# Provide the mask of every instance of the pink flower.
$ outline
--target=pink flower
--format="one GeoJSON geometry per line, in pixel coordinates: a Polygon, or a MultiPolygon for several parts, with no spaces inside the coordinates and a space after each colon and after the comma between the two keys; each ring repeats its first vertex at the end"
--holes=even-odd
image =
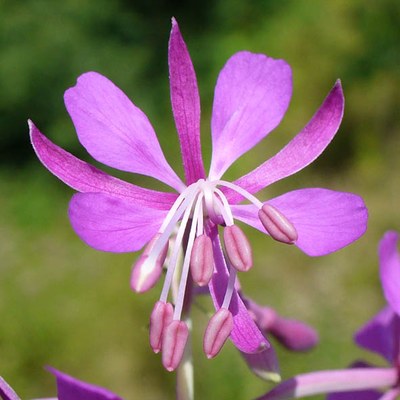
{"type": "Polygon", "coordinates": [[[74,195],[70,203],[69,214],[73,228],[87,244],[99,250],[118,252],[136,251],[146,246],[132,273],[131,287],[138,292],[148,290],[158,281],[166,258],[168,243],[172,242],[166,277],[160,298],[152,313],[150,335],[151,344],[156,353],[162,349],[164,366],[170,370],[177,367],[188,335],[187,325],[181,320],[182,308],[190,299],[188,289],[192,280],[199,285],[208,284],[217,312],[211,320],[205,334],[204,348],[208,357],[216,356],[228,335],[241,352],[254,353],[269,347],[268,343],[250,316],[235,288],[236,271],[247,271],[252,265],[251,248],[243,232],[234,221],[239,220],[284,243],[293,244],[311,256],[324,255],[342,248],[360,237],[366,229],[367,211],[361,198],[353,194],[315,188],[293,191],[263,203],[253,195],[267,186],[304,168],[319,156],[336,134],[343,115],[344,101],[341,85],[337,82],[319,109],[303,130],[277,154],[249,173],[233,182],[227,182],[221,178],[229,166],[271,132],[281,121],[291,98],[292,80],[290,67],[285,61],[243,51],[232,56],[221,71],[216,85],[211,125],[212,143],[212,160],[207,178],[203,164],[200,141],[200,102],[195,72],[177,23],[173,19],[169,47],[169,65],[172,108],[180,143],[186,181],[181,180],[166,161],[154,131],[145,114],[130,101],[124,93],[105,77],[95,72],[86,73],[79,77],[77,84],[65,92],[65,104],[75,126],[80,142],[97,161],[121,170],[150,176],[173,188],[175,192],[163,192],[142,188],[115,178],[76,158],[51,142],[30,122],[31,141],[38,157],[51,172],[80,193],[74,195]],[[168,298],[179,252],[184,243],[185,253],[178,292],[174,308],[168,298]],[[222,227],[224,251],[221,246],[218,227],[222,227]],[[249,201],[250,205],[238,204],[243,200],[249,201]]]}
{"type": "Polygon", "coordinates": [[[400,394],[400,255],[396,248],[399,236],[395,231],[388,231],[379,243],[380,275],[383,289],[388,305],[356,333],[355,340],[358,345],[366,349],[377,353],[386,359],[390,366],[389,368],[377,368],[362,362],[357,362],[349,370],[323,371],[299,375],[282,383],[258,400],[280,400],[304,397],[322,393],[331,393],[327,400],[396,400],[400,394]],[[386,389],[385,394],[375,389],[386,389]]]}
{"type": "MultiPolygon", "coordinates": [[[[122,400],[122,399],[108,390],[76,379],[53,368],[48,368],[49,371],[55,375],[57,382],[57,391],[58,397],[56,398],[36,399],[39,400],[122,400]]],[[[4,400],[20,400],[19,396],[14,391],[2,377],[0,377],[0,397],[4,400]]]]}

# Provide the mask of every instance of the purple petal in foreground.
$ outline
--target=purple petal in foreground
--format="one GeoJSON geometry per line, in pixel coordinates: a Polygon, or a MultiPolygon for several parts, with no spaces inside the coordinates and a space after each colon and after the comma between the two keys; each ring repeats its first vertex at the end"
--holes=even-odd
{"type": "Polygon", "coordinates": [[[387,306],[357,332],[354,337],[355,341],[359,346],[382,355],[389,363],[393,363],[398,351],[398,332],[400,332],[400,318],[391,308],[387,306]]]}
{"type": "Polygon", "coordinates": [[[277,383],[281,381],[281,377],[280,377],[278,360],[275,351],[272,346],[268,349],[266,349],[261,352],[252,354],[241,352],[241,354],[245,360],[250,369],[259,377],[264,380],[271,381],[277,383]]]}
{"type": "Polygon", "coordinates": [[[153,238],[160,226],[167,212],[150,208],[146,208],[131,202],[105,194],[99,193],[77,193],[72,197],[69,208],[69,215],[72,226],[80,238],[90,246],[99,250],[115,252],[122,252],[137,251],[153,238]]]}
{"type": "Polygon", "coordinates": [[[39,131],[32,121],[28,121],[30,130],[31,143],[39,159],[46,168],[65,183],[74,189],[81,192],[98,192],[111,194],[116,197],[127,198],[134,203],[157,209],[168,210],[178,196],[174,193],[165,193],[139,187],[108,175],[95,167],[77,158],[53,143],[39,131]]]}
{"type": "MultiPolygon", "coordinates": [[[[298,239],[294,244],[309,256],[321,256],[340,249],[358,239],[366,231],[368,214],[363,200],[358,195],[317,188],[311,188],[292,191],[268,201],[267,202],[279,210],[296,228],[298,235],[298,239]]],[[[234,217],[266,233],[258,217],[258,209],[252,205],[231,206],[234,217]]]]}
{"type": "Polygon", "coordinates": [[[380,274],[383,290],[385,296],[387,301],[393,310],[400,316],[400,255],[397,249],[397,245],[399,238],[398,232],[388,231],[381,240],[379,246],[380,274]]]}
{"type": "Polygon", "coordinates": [[[357,391],[367,389],[384,388],[388,386],[393,386],[397,381],[397,372],[395,368],[361,368],[359,369],[354,369],[323,371],[299,375],[280,384],[263,396],[260,397],[256,400],[283,400],[333,392],[340,392],[357,391]]]}
{"type": "Polygon", "coordinates": [[[242,51],[232,56],[227,62],[221,71],[216,84],[211,125],[212,135],[212,160],[210,170],[210,179],[219,179],[231,164],[242,155],[254,146],[279,124],[288,107],[292,92],[292,78],[290,66],[284,60],[276,60],[261,54],[254,54],[246,51],[242,51]]]}
{"type": "MultiPolygon", "coordinates": [[[[281,151],[254,170],[233,182],[253,194],[273,183],[297,172],[304,168],[312,162],[324,151],[335,135],[338,129],[342,119],[344,108],[344,98],[340,81],[337,81],[335,85],[319,109],[303,130],[294,137],[281,151]]],[[[241,201],[242,197],[236,193],[230,191],[228,194],[228,199],[230,203],[237,203],[241,201]]]]}
{"type": "Polygon", "coordinates": [[[0,375],[0,397],[4,400],[21,400],[20,398],[8,384],[0,375]]]}
{"type": "Polygon", "coordinates": [[[74,123],[80,142],[95,159],[107,165],[125,171],[147,175],[157,179],[169,185],[178,191],[183,189],[184,185],[166,161],[152,126],[144,113],[132,103],[126,95],[106,77],[94,72],[88,72],[79,77],[76,85],[65,92],[64,98],[66,107],[74,123]]]}
{"type": "Polygon", "coordinates": [[[47,368],[56,378],[57,382],[58,400],[121,400],[123,399],[108,390],[76,379],[53,368],[47,368]]]}
{"type": "Polygon", "coordinates": [[[327,400],[381,400],[382,392],[381,392],[374,390],[365,390],[363,391],[358,391],[339,393],[333,393],[328,395],[326,399],[327,400]]]}
{"type": "Polygon", "coordinates": [[[177,23],[173,17],[172,22],[172,29],[169,44],[169,66],[170,82],[171,100],[174,117],[180,142],[183,161],[187,185],[191,184],[201,178],[205,178],[205,175],[201,151],[200,134],[200,102],[196,76],[191,59],[177,23]]]}
{"type": "MultiPolygon", "coordinates": [[[[235,288],[229,308],[232,313],[234,325],[230,338],[236,347],[241,351],[247,353],[257,353],[270,346],[267,340],[260,331],[251,317],[236,290],[235,288]]],[[[217,227],[210,228],[208,234],[212,240],[213,244],[213,250],[215,265],[216,269],[209,284],[210,293],[212,297],[215,307],[218,310],[222,305],[229,278],[227,267],[224,258],[219,240],[217,227]]]]}

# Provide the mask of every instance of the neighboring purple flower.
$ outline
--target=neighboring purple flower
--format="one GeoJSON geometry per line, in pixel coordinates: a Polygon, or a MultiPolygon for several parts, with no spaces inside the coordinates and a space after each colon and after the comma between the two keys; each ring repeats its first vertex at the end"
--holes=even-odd
{"type": "MultiPolygon", "coordinates": [[[[55,375],[57,383],[57,398],[35,399],[38,400],[123,400],[119,397],[108,390],[76,379],[53,368],[48,368],[49,371],[55,375]]],[[[19,396],[14,391],[7,383],[4,379],[0,377],[0,397],[4,400],[20,400],[19,396]]]]}
{"type": "Polygon", "coordinates": [[[200,101],[194,68],[177,23],[173,19],[169,47],[169,65],[172,108],[180,143],[185,175],[185,184],[175,173],[165,159],[151,124],[143,112],[133,104],[121,90],[101,74],[90,72],[80,76],[76,85],[65,92],[65,104],[75,126],[80,142],[97,161],[121,170],[150,176],[172,187],[178,194],[145,189],[112,177],[61,149],[40,133],[33,123],[29,122],[32,144],[40,160],[51,172],[80,193],[74,195],[70,203],[69,214],[73,228],[88,245],[100,250],[115,252],[136,251],[147,245],[133,270],[131,284],[134,291],[142,292],[154,286],[161,274],[170,239],[174,236],[162,293],[152,312],[150,327],[150,343],[156,353],[162,349],[163,364],[169,371],[177,367],[188,335],[188,328],[181,318],[182,309],[190,296],[184,296],[192,278],[199,286],[208,284],[217,312],[210,320],[204,339],[204,350],[208,357],[216,356],[228,335],[241,352],[254,353],[266,349],[269,345],[249,314],[235,287],[236,271],[247,271],[252,265],[251,248],[243,232],[233,221],[240,220],[284,243],[294,244],[307,254],[314,256],[324,255],[342,248],[360,237],[366,229],[367,211],[361,198],[353,194],[316,188],[293,191],[263,203],[253,195],[267,186],[304,168],[319,156],[336,134],[343,115],[344,101],[341,85],[337,82],[315,115],[300,133],[277,154],[249,173],[232,183],[220,179],[228,167],[270,133],[280,122],[289,104],[292,91],[291,69],[285,61],[243,51],[232,56],[221,71],[216,85],[211,125],[213,151],[209,175],[205,175],[200,144],[200,101]],[[186,247],[178,293],[174,308],[167,299],[182,243],[186,247]],[[219,225],[223,231],[224,252],[220,244],[219,225]],[[251,205],[238,205],[243,200],[248,200],[251,205]]]}
{"type": "Polygon", "coordinates": [[[384,295],[389,304],[355,334],[355,340],[358,345],[366,349],[377,353],[384,357],[391,366],[387,368],[377,368],[362,362],[355,363],[350,369],[333,371],[323,371],[300,375],[284,382],[257,400],[279,400],[303,397],[323,393],[331,393],[327,400],[394,400],[400,396],[400,255],[397,249],[399,235],[393,231],[388,231],[379,243],[380,274],[384,295]],[[385,394],[374,389],[386,389],[385,394]]]}

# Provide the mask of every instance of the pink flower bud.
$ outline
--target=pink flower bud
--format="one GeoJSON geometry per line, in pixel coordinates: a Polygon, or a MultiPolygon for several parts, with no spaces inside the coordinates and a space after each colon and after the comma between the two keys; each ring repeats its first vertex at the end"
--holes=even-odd
{"type": "Polygon", "coordinates": [[[242,230],[236,225],[233,225],[225,227],[224,232],[224,241],[226,253],[229,260],[233,267],[239,271],[248,271],[252,266],[252,251],[248,240],[242,230]]]}
{"type": "Polygon", "coordinates": [[[173,314],[173,308],[172,304],[158,301],[155,305],[151,314],[150,319],[150,344],[154,352],[158,353],[161,349],[162,340],[164,332],[167,326],[171,323],[173,314]]]}
{"type": "Polygon", "coordinates": [[[211,239],[206,235],[200,235],[195,239],[192,250],[191,254],[190,267],[192,277],[194,282],[195,282],[200,286],[204,286],[208,284],[212,276],[214,269],[214,265],[212,245],[211,239]]]}
{"type": "Polygon", "coordinates": [[[292,244],[298,239],[298,235],[296,230],[292,223],[278,210],[273,206],[265,203],[259,211],[258,215],[261,222],[268,233],[271,237],[278,241],[288,244],[292,244]]]}
{"type": "Polygon", "coordinates": [[[206,355],[209,359],[214,357],[218,354],[222,347],[225,342],[229,336],[233,328],[233,317],[231,313],[228,309],[224,308],[220,308],[214,315],[210,320],[206,329],[203,342],[203,348],[206,355]]]}
{"type": "Polygon", "coordinates": [[[165,261],[168,250],[168,242],[164,247],[154,262],[148,262],[150,253],[153,249],[156,242],[160,235],[158,232],[154,237],[146,246],[141,256],[134,265],[131,277],[131,287],[135,292],[142,293],[152,288],[157,282],[162,272],[162,268],[165,261]]]}
{"type": "Polygon", "coordinates": [[[162,352],[162,362],[164,366],[167,370],[171,372],[177,368],[182,358],[188,338],[189,332],[188,328],[185,322],[177,320],[174,320],[166,327],[163,335],[162,352]]]}

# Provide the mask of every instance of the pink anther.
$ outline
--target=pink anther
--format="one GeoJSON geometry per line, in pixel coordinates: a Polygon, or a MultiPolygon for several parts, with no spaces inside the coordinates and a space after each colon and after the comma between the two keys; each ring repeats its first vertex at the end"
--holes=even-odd
{"type": "Polygon", "coordinates": [[[173,308],[172,304],[158,301],[155,305],[151,314],[150,319],[150,344],[154,352],[157,353],[161,350],[162,346],[162,341],[165,329],[171,323],[173,314],[173,308]]]}
{"type": "Polygon", "coordinates": [[[146,246],[141,256],[134,265],[131,277],[131,287],[135,292],[142,293],[152,288],[157,282],[161,275],[163,266],[168,250],[168,242],[164,247],[154,262],[147,262],[156,242],[160,235],[158,232],[154,237],[146,246]]]}
{"type": "Polygon", "coordinates": [[[218,354],[222,347],[225,342],[231,333],[233,326],[233,317],[231,313],[228,309],[224,308],[220,308],[214,315],[210,320],[206,329],[203,341],[203,348],[206,355],[209,359],[214,357],[218,354]]]}
{"type": "Polygon", "coordinates": [[[165,328],[162,341],[162,362],[165,368],[170,372],[174,370],[178,367],[183,355],[187,341],[189,333],[188,327],[184,321],[174,320],[165,328]]]}
{"type": "Polygon", "coordinates": [[[264,227],[271,237],[278,241],[288,244],[292,244],[298,239],[298,235],[296,230],[292,223],[277,209],[271,205],[265,203],[259,211],[258,215],[260,220],[264,227]]]}
{"type": "Polygon", "coordinates": [[[247,238],[241,229],[236,225],[232,225],[224,228],[224,242],[225,246],[226,254],[232,266],[239,271],[248,271],[252,266],[252,252],[250,244],[247,238]]]}
{"type": "Polygon", "coordinates": [[[212,245],[211,238],[204,234],[197,237],[194,242],[191,254],[190,267],[192,277],[194,282],[195,282],[200,286],[204,286],[208,284],[212,276],[214,269],[214,265],[212,245]]]}

